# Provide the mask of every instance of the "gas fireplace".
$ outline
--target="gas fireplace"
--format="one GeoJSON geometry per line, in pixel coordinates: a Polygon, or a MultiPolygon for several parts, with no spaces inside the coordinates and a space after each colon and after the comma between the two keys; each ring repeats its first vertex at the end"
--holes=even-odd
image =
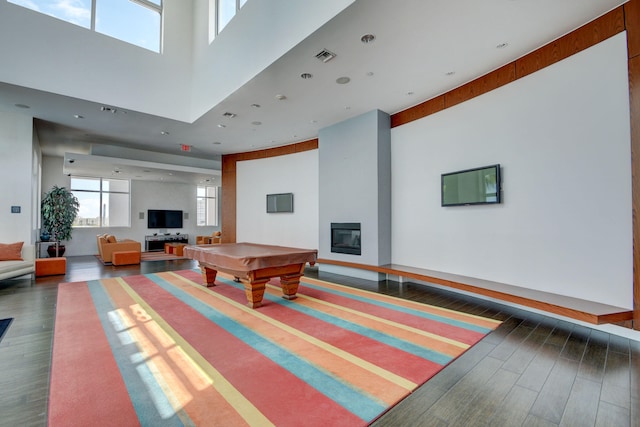
{"type": "Polygon", "coordinates": [[[331,252],[357,255],[361,255],[361,223],[331,223],[331,252]]]}

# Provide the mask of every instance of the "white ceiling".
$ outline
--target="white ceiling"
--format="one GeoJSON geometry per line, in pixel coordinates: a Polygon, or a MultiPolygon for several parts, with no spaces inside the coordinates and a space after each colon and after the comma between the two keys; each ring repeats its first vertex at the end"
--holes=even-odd
{"type": "MultiPolygon", "coordinates": [[[[375,109],[392,114],[457,87],[522,56],[594,19],[625,2],[621,0],[358,0],[192,124],[123,109],[114,104],[115,113],[101,111],[102,104],[0,83],[0,108],[34,115],[38,137],[45,155],[62,156],[67,152],[89,155],[94,147],[123,147],[157,153],[168,153],[186,159],[218,159],[222,155],[284,145],[317,137],[319,129],[375,109]],[[326,64],[314,57],[324,48],[338,55],[326,64]],[[376,35],[373,42],[366,44],[359,39],[366,34],[376,35]],[[335,83],[339,77],[349,77],[348,84],[335,83]],[[162,135],[149,129],[164,129],[170,134],[162,135]],[[310,73],[314,78],[302,80],[301,73],[310,73]],[[181,151],[181,144],[190,145],[190,152],[181,151]],[[223,117],[225,111],[237,114],[234,118],[223,117]],[[14,104],[26,104],[30,109],[20,109],[14,104]],[[275,95],[285,95],[286,99],[278,100],[275,95]]],[[[117,168],[119,176],[135,179],[156,179],[179,180],[169,175],[175,168],[156,165],[159,175],[141,172],[147,165],[126,166],[108,155],[101,159],[79,158],[71,165],[65,161],[70,173],[81,175],[112,174],[117,168]]],[[[205,179],[200,171],[183,171],[178,175],[183,182],[192,174],[193,181],[205,179]]]]}

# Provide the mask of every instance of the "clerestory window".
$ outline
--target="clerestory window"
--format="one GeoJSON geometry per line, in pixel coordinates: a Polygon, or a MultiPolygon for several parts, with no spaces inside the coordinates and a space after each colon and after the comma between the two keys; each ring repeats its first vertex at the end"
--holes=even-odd
{"type": "Polygon", "coordinates": [[[210,9],[209,21],[210,19],[210,38],[209,42],[213,41],[216,35],[220,33],[232,19],[246,2],[248,0],[209,0],[210,9]]]}
{"type": "Polygon", "coordinates": [[[162,0],[6,0],[9,2],[65,21],[115,38],[158,53],[161,51],[162,5],[162,0]]]}

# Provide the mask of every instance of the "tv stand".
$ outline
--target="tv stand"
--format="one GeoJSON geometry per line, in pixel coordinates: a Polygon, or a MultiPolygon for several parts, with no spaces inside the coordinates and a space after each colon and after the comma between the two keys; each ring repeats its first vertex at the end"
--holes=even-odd
{"type": "Polygon", "coordinates": [[[145,251],[164,251],[164,244],[169,242],[176,243],[183,243],[188,244],[188,234],[162,234],[158,233],[157,235],[145,235],[145,251]]]}

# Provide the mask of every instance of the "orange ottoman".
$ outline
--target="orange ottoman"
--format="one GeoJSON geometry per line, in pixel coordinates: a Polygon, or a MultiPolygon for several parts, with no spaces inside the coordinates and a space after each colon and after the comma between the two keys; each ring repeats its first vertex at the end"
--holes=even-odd
{"type": "Polygon", "coordinates": [[[35,260],[35,273],[36,277],[55,275],[62,275],[66,274],[66,257],[53,257],[51,258],[40,258],[35,260]]]}
{"type": "Polygon", "coordinates": [[[141,253],[137,251],[123,251],[119,252],[114,252],[112,255],[112,265],[125,265],[140,264],[141,257],[141,253]]]}

